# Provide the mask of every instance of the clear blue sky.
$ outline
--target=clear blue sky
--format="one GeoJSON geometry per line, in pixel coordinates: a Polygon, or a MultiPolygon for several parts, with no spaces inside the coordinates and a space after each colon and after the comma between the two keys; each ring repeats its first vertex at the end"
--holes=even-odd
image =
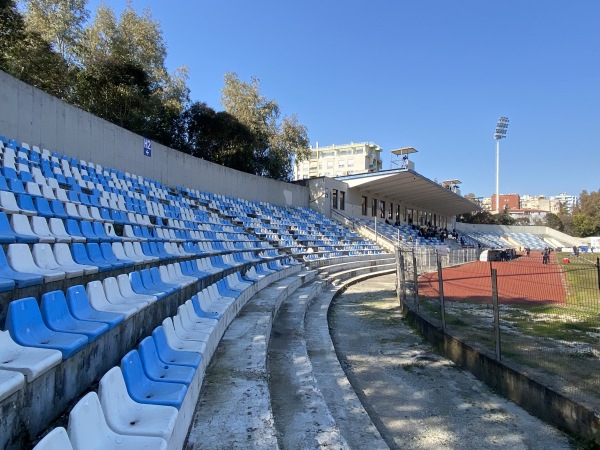
{"type": "MultiPolygon", "coordinates": [[[[431,179],[461,179],[462,194],[471,193],[484,197],[495,192],[495,144],[493,134],[498,117],[509,116],[508,137],[500,142],[500,192],[507,193],[556,195],[562,192],[578,195],[582,190],[600,190],[600,0],[506,0],[499,2],[476,0],[344,0],[307,0],[292,2],[281,0],[133,0],[135,10],[149,8],[160,23],[168,49],[168,70],[186,64],[190,70],[191,97],[221,111],[220,96],[225,71],[236,72],[244,82],[258,76],[262,93],[278,102],[284,114],[297,114],[300,122],[307,126],[311,142],[320,146],[372,140],[384,149],[384,168],[390,168],[389,150],[412,145],[420,152],[412,157],[418,172],[431,179]]],[[[119,14],[125,2],[121,0],[103,0],[119,14]]],[[[101,1],[91,0],[88,7],[92,12],[101,1]]]]}

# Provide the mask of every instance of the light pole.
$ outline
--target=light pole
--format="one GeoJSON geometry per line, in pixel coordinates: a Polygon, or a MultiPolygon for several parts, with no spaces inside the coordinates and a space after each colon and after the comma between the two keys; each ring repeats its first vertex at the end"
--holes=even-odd
{"type": "Polygon", "coordinates": [[[506,137],[506,134],[509,123],[509,119],[506,117],[500,117],[497,123],[494,138],[496,141],[496,213],[500,214],[499,203],[499,160],[500,144],[500,140],[506,137]]]}

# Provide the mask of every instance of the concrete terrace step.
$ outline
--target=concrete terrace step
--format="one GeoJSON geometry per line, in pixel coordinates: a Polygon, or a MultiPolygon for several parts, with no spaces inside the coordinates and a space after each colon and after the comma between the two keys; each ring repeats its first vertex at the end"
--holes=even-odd
{"type": "Polygon", "coordinates": [[[369,275],[375,276],[396,272],[396,262],[390,263],[364,266],[342,270],[329,274],[324,274],[320,275],[321,278],[333,284],[338,285],[346,280],[365,275],[369,275]]]}
{"type": "Polygon", "coordinates": [[[306,349],[310,359],[313,371],[312,375],[316,381],[331,414],[341,434],[350,448],[388,449],[388,446],[373,423],[349,381],[337,357],[329,331],[328,312],[331,303],[335,296],[349,285],[374,276],[379,276],[389,271],[363,274],[347,280],[340,287],[331,286],[315,298],[306,311],[304,321],[306,344],[306,349]]]}
{"type": "Polygon", "coordinates": [[[335,273],[359,268],[368,267],[380,267],[386,265],[395,264],[395,258],[380,258],[376,259],[344,262],[320,267],[317,270],[320,276],[330,276],[335,273]]]}
{"type": "Polygon", "coordinates": [[[372,255],[368,255],[346,256],[323,259],[316,260],[305,263],[312,269],[320,269],[329,267],[333,267],[339,264],[345,264],[357,262],[358,263],[363,263],[366,261],[370,261],[390,259],[392,260],[395,258],[394,254],[388,253],[381,253],[383,254],[372,255]]]}
{"type": "Polygon", "coordinates": [[[342,449],[349,448],[328,408],[314,375],[311,360],[306,349],[304,318],[308,305],[322,290],[324,284],[318,280],[305,285],[285,300],[274,323],[268,357],[269,377],[269,386],[274,419],[280,447],[287,449],[329,448],[342,449]]]}
{"type": "Polygon", "coordinates": [[[306,282],[311,281],[316,275],[314,271],[303,271],[278,281],[261,290],[251,298],[228,328],[221,341],[206,373],[191,430],[185,448],[189,449],[204,448],[249,448],[258,449],[277,448],[277,441],[268,388],[267,353],[273,320],[284,300],[306,282]]]}

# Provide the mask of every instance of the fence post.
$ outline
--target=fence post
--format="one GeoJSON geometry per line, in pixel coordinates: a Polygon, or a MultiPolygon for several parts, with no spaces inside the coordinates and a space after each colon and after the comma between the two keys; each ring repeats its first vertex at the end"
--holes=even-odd
{"type": "Polygon", "coordinates": [[[404,253],[399,247],[398,252],[398,264],[400,275],[399,281],[400,285],[400,298],[402,301],[406,301],[406,289],[405,268],[404,253]]]}
{"type": "Polygon", "coordinates": [[[414,249],[413,252],[413,271],[414,287],[413,291],[414,295],[414,301],[417,313],[418,311],[419,313],[419,308],[418,287],[418,272],[416,262],[416,255],[414,249]]]}
{"type": "Polygon", "coordinates": [[[500,335],[499,312],[498,296],[497,285],[497,269],[491,269],[492,298],[493,306],[494,321],[495,341],[495,350],[497,362],[501,360],[501,348],[500,335]]]}
{"type": "Polygon", "coordinates": [[[402,299],[401,290],[403,287],[401,283],[401,261],[400,263],[401,257],[400,255],[401,251],[397,245],[395,254],[396,270],[396,289],[397,299],[399,303],[401,310],[403,310],[403,303],[402,299]]]}
{"type": "Polygon", "coordinates": [[[442,271],[441,262],[439,256],[436,251],[437,270],[438,274],[439,292],[441,311],[442,329],[445,334],[446,332],[445,306],[445,304],[443,285],[442,271]]]}
{"type": "Polygon", "coordinates": [[[596,267],[597,271],[598,287],[600,291],[600,257],[597,257],[596,267]]]}

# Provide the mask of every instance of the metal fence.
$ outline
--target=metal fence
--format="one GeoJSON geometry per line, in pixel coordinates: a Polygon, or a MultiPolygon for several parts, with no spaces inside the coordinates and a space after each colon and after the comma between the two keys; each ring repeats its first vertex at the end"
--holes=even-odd
{"type": "Polygon", "coordinates": [[[435,254],[417,249],[397,248],[398,274],[398,293],[405,304],[446,332],[577,401],[583,402],[600,411],[600,291],[600,261],[596,256],[585,254],[552,253],[546,262],[539,251],[528,256],[521,256],[509,261],[480,262],[473,255],[447,254],[435,254]]]}

